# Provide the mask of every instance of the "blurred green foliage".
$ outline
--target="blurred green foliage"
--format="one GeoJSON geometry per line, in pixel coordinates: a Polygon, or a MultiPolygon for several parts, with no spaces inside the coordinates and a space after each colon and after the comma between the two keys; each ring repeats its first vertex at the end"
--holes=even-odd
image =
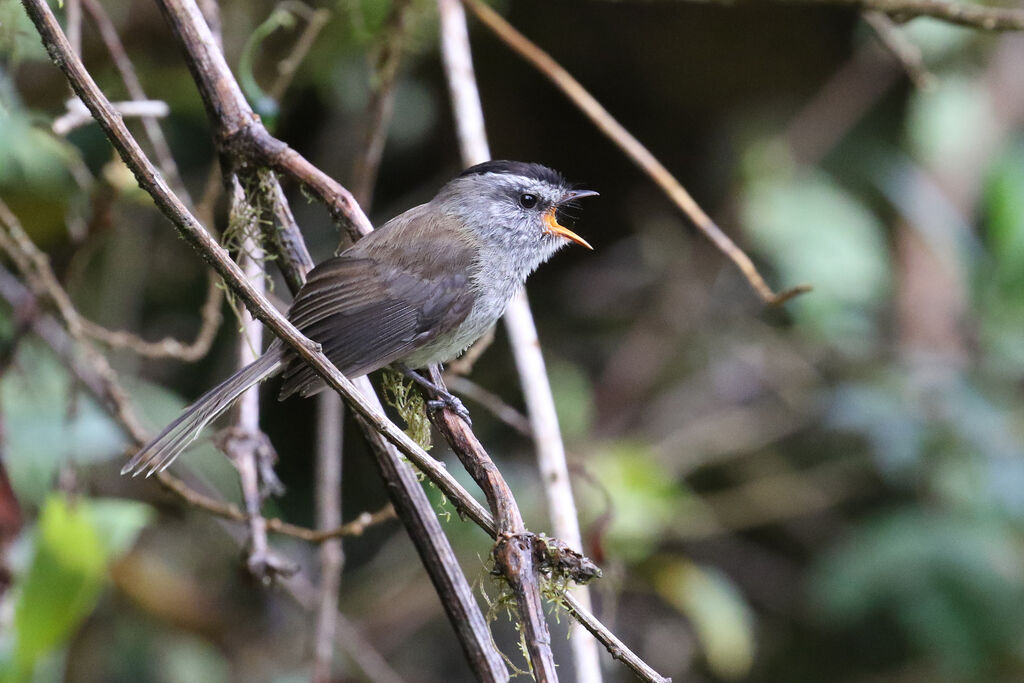
{"type": "Polygon", "coordinates": [[[108,564],[132,545],[138,532],[152,517],[147,506],[127,501],[72,499],[54,493],[42,503],[38,519],[32,560],[19,586],[13,624],[15,641],[13,652],[0,659],[0,676],[9,681],[21,681],[30,679],[38,661],[71,636],[93,610],[105,583],[108,564]]]}

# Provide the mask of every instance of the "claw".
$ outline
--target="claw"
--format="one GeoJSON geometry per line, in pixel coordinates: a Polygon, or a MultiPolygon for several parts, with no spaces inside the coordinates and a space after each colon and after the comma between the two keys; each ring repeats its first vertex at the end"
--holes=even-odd
{"type": "Polygon", "coordinates": [[[464,405],[459,398],[447,392],[440,394],[440,399],[431,400],[427,401],[428,408],[434,411],[449,409],[465,421],[469,426],[473,426],[468,409],[464,405]]]}

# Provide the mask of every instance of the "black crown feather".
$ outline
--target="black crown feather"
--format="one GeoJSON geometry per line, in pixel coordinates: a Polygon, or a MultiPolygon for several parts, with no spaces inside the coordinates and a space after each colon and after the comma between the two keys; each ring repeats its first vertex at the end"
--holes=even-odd
{"type": "Polygon", "coordinates": [[[500,174],[517,175],[541,181],[556,186],[566,186],[566,179],[558,172],[541,164],[503,160],[491,160],[468,168],[461,173],[459,177],[477,174],[495,173],[500,174]]]}

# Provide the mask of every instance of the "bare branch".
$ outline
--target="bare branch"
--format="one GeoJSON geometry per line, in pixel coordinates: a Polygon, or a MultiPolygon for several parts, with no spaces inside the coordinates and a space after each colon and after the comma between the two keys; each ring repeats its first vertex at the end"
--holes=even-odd
{"type": "MultiPolygon", "coordinates": [[[[855,8],[864,11],[876,11],[887,15],[899,22],[920,17],[926,17],[965,27],[990,31],[1017,31],[1024,30],[1024,9],[990,7],[962,2],[950,2],[946,0],[772,0],[776,2],[839,6],[855,8]]],[[[751,0],[740,0],[747,3],[751,0]]]]}
{"type": "MultiPolygon", "coordinates": [[[[94,22],[130,96],[136,101],[147,100],[146,95],[132,63],[127,54],[114,26],[99,0],[82,0],[85,9],[94,22]]],[[[162,171],[168,179],[175,191],[188,204],[192,203],[161,127],[155,115],[142,115],[143,128],[152,146],[162,171]]]]}
{"type": "Polygon", "coordinates": [[[497,418],[524,436],[528,437],[532,436],[531,426],[528,418],[497,395],[463,376],[451,373],[450,369],[445,374],[445,381],[449,388],[456,393],[482,405],[497,418]]]}
{"type": "Polygon", "coordinates": [[[364,137],[362,153],[357,154],[352,176],[353,192],[363,206],[369,206],[372,202],[373,193],[392,115],[395,89],[406,33],[406,16],[411,5],[410,0],[398,0],[392,4],[375,60],[370,100],[367,106],[368,127],[364,137]]]}
{"type": "Polygon", "coordinates": [[[891,17],[883,13],[871,10],[863,13],[863,19],[874,32],[880,42],[893,56],[900,64],[915,87],[922,90],[930,89],[934,84],[935,78],[928,70],[924,62],[920,48],[907,37],[891,17]]]}
{"type": "MultiPolygon", "coordinates": [[[[328,530],[339,525],[341,518],[342,457],[344,406],[337,394],[330,392],[317,397],[316,492],[317,526],[328,530]]],[[[332,671],[334,637],[337,623],[338,599],[345,556],[340,538],[326,541],[320,547],[319,598],[314,643],[313,671],[310,679],[317,683],[328,683],[333,680],[332,671]]]]}
{"type": "MultiPolygon", "coordinates": [[[[165,102],[158,100],[131,100],[133,101],[111,103],[114,110],[127,118],[151,118],[166,117],[170,112],[169,106],[165,102]]],[[[94,120],[89,112],[75,97],[66,103],[67,112],[54,120],[51,129],[57,136],[65,136],[74,129],[93,123],[94,120]]]]}
{"type": "Polygon", "coordinates": [[[329,20],[331,15],[330,11],[323,8],[314,9],[300,2],[283,2],[281,5],[301,16],[307,21],[303,30],[289,55],[278,63],[278,75],[268,92],[269,96],[275,100],[280,100],[291,83],[299,67],[311,48],[317,37],[329,20]]]}
{"type": "MultiPolygon", "coordinates": [[[[542,481],[555,535],[574,549],[582,549],[582,539],[552,392],[531,310],[524,291],[520,291],[507,308],[504,319],[526,403],[542,481]]],[[[465,13],[458,0],[440,0],[442,43],[448,80],[464,163],[469,165],[485,161],[489,156],[483,113],[473,71],[465,13]]],[[[578,625],[573,624],[569,630],[573,635],[572,648],[577,680],[592,683],[600,683],[602,678],[598,650],[594,641],[583,636],[578,625]]],[[[590,608],[589,590],[584,585],[575,589],[582,604],[590,608]]]]}

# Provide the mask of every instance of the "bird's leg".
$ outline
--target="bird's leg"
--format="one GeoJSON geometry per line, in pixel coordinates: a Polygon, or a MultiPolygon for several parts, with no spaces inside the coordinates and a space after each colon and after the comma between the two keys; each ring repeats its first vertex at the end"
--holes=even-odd
{"type": "Polygon", "coordinates": [[[396,366],[402,373],[406,377],[427,390],[429,394],[438,397],[427,401],[427,408],[433,410],[438,410],[442,408],[449,408],[457,415],[463,419],[471,426],[472,422],[468,411],[460,399],[448,392],[439,376],[433,381],[425,377],[418,372],[404,365],[396,364],[396,366]]]}

